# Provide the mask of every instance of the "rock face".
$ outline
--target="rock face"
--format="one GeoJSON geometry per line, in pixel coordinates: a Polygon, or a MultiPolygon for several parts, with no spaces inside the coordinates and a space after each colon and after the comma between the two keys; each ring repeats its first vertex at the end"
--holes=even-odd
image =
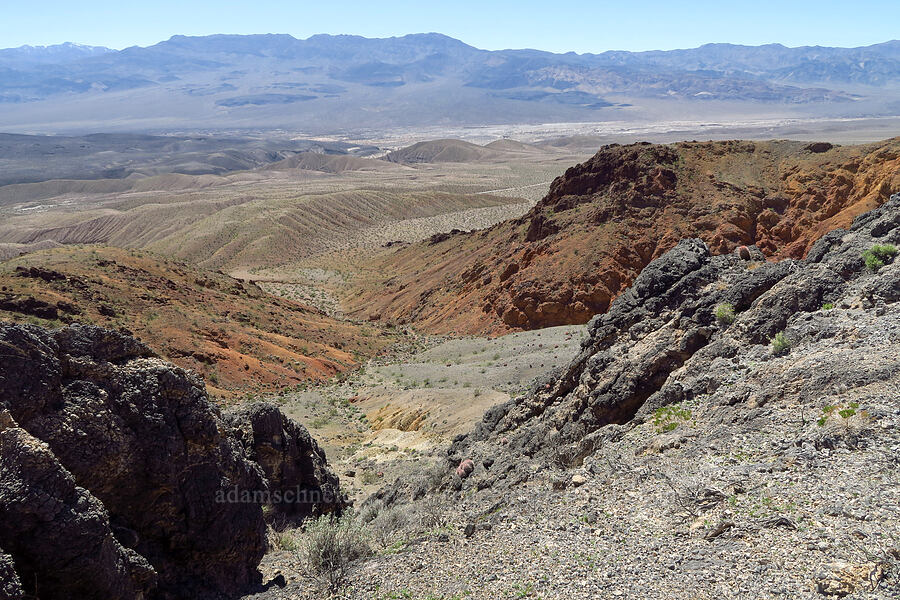
{"type": "MultiPolygon", "coordinates": [[[[145,559],[132,550],[123,547],[114,535],[107,511],[98,499],[76,483],[73,477],[58,461],[48,446],[20,428],[6,414],[7,425],[0,434],[0,535],[4,545],[16,558],[16,566],[23,581],[37,583],[34,593],[41,596],[124,599],[144,597],[156,586],[157,575],[145,559]]],[[[10,580],[19,587],[17,578],[10,580]]]]}
{"type": "Polygon", "coordinates": [[[226,414],[226,418],[249,459],[261,466],[267,480],[274,514],[297,520],[301,520],[311,515],[317,515],[341,510],[347,504],[340,492],[338,478],[327,463],[325,454],[305,428],[285,417],[275,405],[265,403],[256,403],[226,414]]]}
{"type": "MultiPolygon", "coordinates": [[[[265,525],[261,504],[253,494],[263,494],[269,486],[263,468],[251,460],[217,409],[207,401],[202,382],[191,374],[153,357],[148,348],[130,337],[94,327],[73,325],[57,330],[0,324],[0,409],[4,409],[0,482],[0,546],[11,555],[27,592],[45,598],[208,598],[231,597],[259,581],[257,566],[265,550],[265,525]]],[[[302,430],[275,411],[268,411],[263,421],[278,421],[278,432],[263,428],[264,435],[282,436],[290,448],[271,472],[276,486],[295,481],[310,487],[320,485],[338,487],[322,461],[318,470],[304,470],[310,459],[299,448],[301,439],[307,452],[316,446],[302,430]]],[[[255,451],[269,469],[273,466],[265,452],[255,451]]]]}
{"type": "Polygon", "coordinates": [[[0,549],[0,600],[17,600],[24,595],[24,590],[22,589],[21,582],[15,570],[15,566],[11,556],[10,556],[0,549]]]}
{"type": "MultiPolygon", "coordinates": [[[[574,467],[599,448],[621,437],[630,426],[661,417],[660,409],[683,402],[759,407],[790,393],[793,401],[810,405],[827,394],[896,382],[898,358],[889,340],[897,341],[893,320],[900,311],[900,262],[892,262],[874,273],[865,267],[862,253],[876,244],[900,245],[900,193],[882,207],[857,218],[850,230],[835,230],[813,245],[806,260],[750,264],[733,255],[713,256],[705,242],[697,239],[686,240],[646,267],[631,287],[615,301],[608,312],[591,320],[580,355],[565,368],[540,382],[526,395],[491,409],[472,433],[456,440],[448,453],[447,473],[451,473],[461,459],[471,458],[477,467],[463,485],[481,487],[509,478],[512,483],[528,476],[523,467],[531,458],[574,467]],[[779,358],[769,343],[780,332],[786,336],[790,354],[779,358]],[[716,308],[728,304],[737,315],[731,324],[716,322],[716,308]],[[867,339],[863,361],[854,346],[867,339]],[[479,466],[486,457],[495,459],[490,470],[479,466]]],[[[459,486],[459,479],[448,476],[444,482],[459,486]]]]}
{"type": "Polygon", "coordinates": [[[826,152],[812,152],[799,142],[712,142],[663,145],[639,144],[603,147],[592,159],[571,168],[553,182],[547,195],[524,217],[485,230],[453,236],[434,244],[415,244],[375,259],[380,270],[396,274],[383,287],[356,290],[346,303],[361,316],[377,313],[383,321],[413,323],[432,332],[492,333],[587,322],[593,315],[604,312],[648,264],[687,238],[701,238],[713,256],[756,245],[770,259],[802,258],[817,239],[832,229],[848,227],[855,217],[886,202],[890,190],[900,189],[900,139],[877,144],[832,148],[826,152]]]}

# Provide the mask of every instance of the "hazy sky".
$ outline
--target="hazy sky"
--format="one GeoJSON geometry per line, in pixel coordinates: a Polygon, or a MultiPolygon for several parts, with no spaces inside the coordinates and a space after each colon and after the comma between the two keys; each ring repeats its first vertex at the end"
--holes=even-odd
{"type": "Polygon", "coordinates": [[[288,33],[302,39],[316,33],[352,33],[374,38],[436,30],[483,49],[534,48],[555,51],[598,52],[611,49],[634,50],[685,48],[712,42],[755,44],[778,42],[791,46],[804,45],[858,46],[900,38],[900,1],[756,0],[731,2],[727,0],[682,2],[649,0],[583,1],[472,1],[396,0],[359,2],[350,0],[289,1],[177,0],[0,0],[0,47],[53,44],[68,41],[119,48],[156,43],[174,34],[203,35],[218,33],[288,33]]]}

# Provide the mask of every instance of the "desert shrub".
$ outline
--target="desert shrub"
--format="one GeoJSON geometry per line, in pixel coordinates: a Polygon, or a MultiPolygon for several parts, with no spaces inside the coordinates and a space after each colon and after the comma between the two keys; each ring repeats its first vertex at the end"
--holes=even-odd
{"type": "Polygon", "coordinates": [[[360,482],[364,485],[373,485],[378,483],[379,479],[378,474],[374,471],[368,469],[364,469],[360,474],[360,482]]]}
{"type": "Polygon", "coordinates": [[[678,405],[671,405],[656,409],[653,414],[653,423],[658,433],[663,433],[675,430],[679,424],[689,421],[692,416],[691,411],[678,405]]]}
{"type": "Polygon", "coordinates": [[[422,499],[417,505],[418,513],[421,524],[426,530],[440,529],[446,527],[449,521],[442,498],[436,494],[432,494],[422,499]]]}
{"type": "Polygon", "coordinates": [[[827,405],[822,408],[822,413],[820,417],[817,421],[817,425],[821,427],[825,425],[834,414],[840,415],[841,419],[848,419],[857,414],[857,410],[859,407],[859,403],[855,402],[851,402],[847,405],[842,407],[841,406],[827,405]]]}
{"type": "Polygon", "coordinates": [[[835,308],[835,305],[832,303],[823,303],[821,309],[826,311],[831,310],[835,308]]]}
{"type": "Polygon", "coordinates": [[[381,510],[368,524],[367,528],[373,539],[382,549],[386,549],[402,538],[402,534],[406,531],[410,523],[410,517],[408,509],[404,506],[398,506],[381,510]]]}
{"type": "Polygon", "coordinates": [[[777,356],[779,356],[788,353],[791,347],[791,342],[783,332],[778,332],[771,340],[772,353],[777,356]]]}
{"type": "Polygon", "coordinates": [[[269,547],[291,552],[297,552],[300,548],[300,539],[297,531],[292,529],[280,531],[270,527],[267,534],[269,547]]]}
{"type": "Polygon", "coordinates": [[[721,303],[716,306],[715,311],[715,317],[719,324],[726,326],[734,322],[735,318],[735,313],[734,306],[730,303],[721,303]]]}
{"type": "Polygon", "coordinates": [[[899,251],[892,245],[886,245],[873,245],[870,249],[865,251],[862,256],[866,266],[871,272],[877,272],[886,264],[892,261],[899,251]]]}
{"type": "Polygon", "coordinates": [[[363,525],[366,525],[376,518],[385,508],[383,501],[379,500],[372,500],[363,504],[357,514],[357,521],[363,525]]]}
{"type": "Polygon", "coordinates": [[[337,518],[325,516],[315,520],[309,521],[306,527],[297,552],[304,573],[332,594],[338,593],[347,585],[350,566],[355,560],[371,555],[371,549],[361,528],[348,516],[337,518]]]}

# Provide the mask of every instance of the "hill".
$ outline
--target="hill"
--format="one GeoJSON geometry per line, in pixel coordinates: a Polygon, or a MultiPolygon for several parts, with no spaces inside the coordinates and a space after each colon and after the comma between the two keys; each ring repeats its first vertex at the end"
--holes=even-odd
{"type": "Polygon", "coordinates": [[[441,139],[416,143],[411,146],[388,153],[384,159],[391,162],[417,164],[415,163],[425,163],[456,162],[460,163],[485,161],[502,157],[503,152],[486,146],[481,146],[458,139],[441,139]]]}
{"type": "MultiPolygon", "coordinates": [[[[317,152],[324,154],[348,155],[349,144],[295,139],[234,137],[230,136],[161,136],[130,134],[95,134],[80,136],[0,134],[0,159],[5,167],[0,177],[0,186],[64,179],[91,180],[119,180],[165,174],[199,175],[210,174],[222,175],[233,171],[248,170],[278,162],[302,153],[317,152]]],[[[354,152],[361,154],[372,152],[375,148],[356,146],[354,152]]]]}
{"type": "Polygon", "coordinates": [[[44,250],[0,263],[0,320],[55,325],[74,322],[93,324],[134,334],[165,359],[203,375],[211,393],[226,397],[277,390],[329,378],[357,366],[362,359],[377,353],[392,341],[373,327],[337,321],[308,306],[266,294],[253,283],[163,259],[152,254],[105,247],[78,247],[44,250]]]}
{"type": "Polygon", "coordinates": [[[322,152],[302,152],[291,157],[273,163],[261,168],[265,170],[277,171],[281,170],[294,169],[317,171],[336,174],[351,171],[367,171],[390,170],[392,167],[386,165],[381,161],[348,155],[327,154],[322,152]]]}
{"type": "Polygon", "coordinates": [[[725,114],[806,117],[842,117],[896,114],[896,90],[900,85],[900,44],[894,42],[858,48],[708,45],[696,49],[665,52],[607,52],[600,54],[559,54],[530,50],[485,51],[433,32],[379,40],[347,35],[317,35],[301,41],[288,35],[215,35],[203,37],[177,36],[149,47],[133,47],[118,51],[67,46],[58,51],[15,49],[0,52],[0,129],[18,132],[46,132],[279,129],[327,133],[413,127],[460,127],[504,123],[568,123],[671,118],[709,120],[725,114]]]}
{"type": "Polygon", "coordinates": [[[356,154],[367,152],[367,147],[342,143],[329,150],[295,152],[283,159],[275,152],[269,164],[255,169],[213,174],[164,173],[115,179],[55,180],[0,186],[0,241],[15,253],[36,243],[101,244],[129,248],[143,248],[208,268],[246,268],[282,265],[349,248],[377,249],[390,242],[420,240],[444,231],[483,227],[523,213],[539,197],[540,189],[566,165],[586,155],[554,151],[535,153],[490,151],[483,148],[473,162],[459,163],[400,164],[356,154]]]}
{"type": "Polygon", "coordinates": [[[546,148],[521,142],[513,139],[503,138],[488,143],[483,147],[505,152],[520,153],[536,153],[547,152],[546,148]]]}
{"type": "Polygon", "coordinates": [[[438,243],[420,243],[373,258],[369,275],[360,278],[345,299],[351,314],[374,316],[391,323],[413,323],[429,332],[490,333],[587,322],[593,314],[604,312],[645,266],[685,237],[701,237],[717,255],[755,244],[768,258],[803,257],[811,243],[829,230],[848,226],[854,217],[886,201],[890,190],[900,186],[900,139],[880,143],[845,147],[795,142],[697,142],[662,145],[640,144],[604,147],[591,160],[571,168],[553,182],[548,193],[526,216],[477,232],[448,235],[438,243]]]}

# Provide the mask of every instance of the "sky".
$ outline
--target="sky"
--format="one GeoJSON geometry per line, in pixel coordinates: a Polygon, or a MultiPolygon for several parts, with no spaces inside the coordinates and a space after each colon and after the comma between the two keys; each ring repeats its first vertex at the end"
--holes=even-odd
{"type": "Polygon", "coordinates": [[[231,0],[45,0],[40,1],[0,0],[0,48],[72,42],[116,48],[151,45],[175,35],[286,33],[302,39],[317,33],[346,34],[382,37],[424,32],[441,32],[483,49],[532,48],[557,52],[588,52],[688,48],[711,42],[726,42],[755,45],[774,42],[792,45],[858,46],[900,38],[900,0],[858,0],[853,2],[825,0],[677,1],[638,0],[596,1],[566,0],[542,1],[392,0],[386,2],[274,0],[235,1],[231,0]]]}

